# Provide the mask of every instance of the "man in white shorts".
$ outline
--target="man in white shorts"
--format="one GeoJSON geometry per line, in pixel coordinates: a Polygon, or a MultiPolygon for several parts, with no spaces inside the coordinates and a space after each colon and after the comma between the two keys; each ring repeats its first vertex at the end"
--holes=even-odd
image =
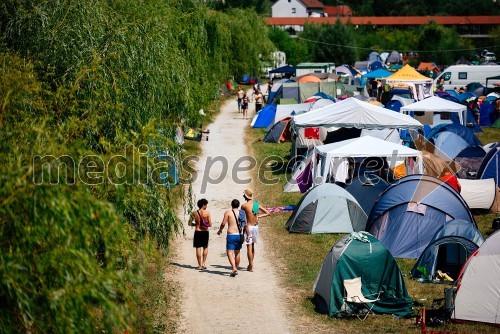
{"type": "Polygon", "coordinates": [[[260,218],[269,216],[270,214],[266,209],[259,204],[259,202],[253,200],[253,194],[252,190],[247,188],[244,192],[243,196],[246,201],[241,207],[245,212],[248,230],[248,233],[245,233],[245,243],[247,246],[247,253],[249,264],[247,270],[251,272],[253,271],[253,262],[255,255],[255,243],[257,242],[259,233],[258,224],[258,219],[260,218]]]}

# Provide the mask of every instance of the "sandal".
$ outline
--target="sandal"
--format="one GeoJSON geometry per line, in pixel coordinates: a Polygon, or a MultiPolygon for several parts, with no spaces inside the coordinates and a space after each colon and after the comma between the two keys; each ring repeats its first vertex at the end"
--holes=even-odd
{"type": "Polygon", "coordinates": [[[231,277],[235,277],[238,273],[236,269],[235,271],[233,271],[230,275],[231,277]]]}

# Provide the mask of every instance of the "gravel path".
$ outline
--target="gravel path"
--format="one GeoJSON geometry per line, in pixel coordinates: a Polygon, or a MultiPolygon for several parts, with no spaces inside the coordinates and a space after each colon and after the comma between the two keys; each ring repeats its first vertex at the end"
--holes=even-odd
{"type": "MultiPolygon", "coordinates": [[[[197,165],[198,177],[192,186],[197,200],[204,197],[209,201],[207,210],[211,212],[213,226],[210,230],[209,252],[207,260],[207,270],[201,271],[196,270],[197,263],[194,249],[192,245],[194,228],[187,226],[186,217],[181,217],[185,223],[186,237],[179,237],[176,241],[176,255],[172,263],[175,268],[175,278],[180,282],[183,289],[181,296],[182,317],[179,326],[180,332],[193,333],[291,333],[290,324],[285,311],[285,291],[279,286],[271,262],[266,257],[266,245],[261,237],[256,245],[255,272],[248,272],[244,269],[248,265],[246,249],[242,249],[239,274],[235,277],[230,277],[230,267],[225,251],[225,236],[227,227],[221,237],[216,234],[225,211],[230,208],[230,201],[235,198],[243,202],[242,194],[244,189],[251,186],[251,172],[238,172],[238,179],[247,180],[248,184],[238,184],[233,181],[231,170],[238,158],[247,154],[247,148],[243,139],[245,127],[250,125],[250,120],[243,120],[241,114],[237,112],[237,104],[235,100],[229,100],[221,107],[221,111],[213,123],[207,127],[210,131],[209,140],[201,142],[202,155],[197,165]],[[208,159],[223,155],[228,161],[229,170],[219,184],[207,184],[205,192],[201,193],[205,171],[208,159]]],[[[209,175],[216,180],[221,174],[221,163],[213,163],[209,175]]],[[[249,116],[254,114],[254,104],[250,103],[249,116]]],[[[258,194],[254,195],[258,201],[258,194]]]]}

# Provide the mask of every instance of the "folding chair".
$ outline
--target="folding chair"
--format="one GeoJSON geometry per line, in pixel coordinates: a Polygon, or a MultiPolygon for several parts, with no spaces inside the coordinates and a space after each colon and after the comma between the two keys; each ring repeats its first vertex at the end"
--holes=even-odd
{"type": "Polygon", "coordinates": [[[366,308],[367,312],[363,315],[364,314],[358,312],[356,315],[360,320],[365,320],[369,313],[375,314],[372,310],[373,306],[376,301],[380,300],[380,295],[382,291],[372,294],[366,296],[372,296],[376,295],[376,299],[369,299],[361,292],[362,284],[361,277],[356,277],[356,278],[344,280],[344,287],[347,295],[343,298],[345,303],[353,305],[355,309],[359,309],[360,306],[366,308]]]}

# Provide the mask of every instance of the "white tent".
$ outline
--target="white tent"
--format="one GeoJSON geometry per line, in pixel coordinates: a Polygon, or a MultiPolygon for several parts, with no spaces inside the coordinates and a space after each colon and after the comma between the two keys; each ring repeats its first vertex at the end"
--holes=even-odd
{"type": "Polygon", "coordinates": [[[476,180],[462,179],[458,179],[461,186],[461,191],[460,193],[471,210],[472,209],[489,209],[492,205],[495,198],[496,191],[496,187],[495,180],[492,178],[488,179],[480,179],[476,180]]]}
{"type": "Polygon", "coordinates": [[[352,97],[341,101],[294,117],[292,124],[295,129],[306,127],[343,127],[365,129],[375,129],[391,128],[414,129],[423,127],[421,123],[407,115],[400,114],[382,107],[371,104],[352,97]]]}
{"type": "MultiPolygon", "coordinates": [[[[316,184],[326,183],[331,175],[339,182],[338,168],[343,168],[342,164],[346,162],[348,158],[358,158],[379,157],[386,158],[390,167],[395,167],[400,161],[410,157],[416,157],[417,161],[415,166],[417,170],[410,170],[407,167],[407,174],[421,174],[423,170],[423,162],[421,152],[402,145],[369,136],[361,137],[342,141],[326,145],[316,146],[314,152],[320,159],[316,159],[313,156],[312,162],[317,166],[313,166],[313,182],[316,184]],[[319,164],[315,163],[318,160],[319,164]]],[[[341,183],[344,180],[340,179],[341,183]]]]}
{"type": "Polygon", "coordinates": [[[457,103],[441,98],[437,96],[433,96],[423,100],[410,104],[402,106],[400,110],[402,113],[409,114],[409,112],[416,112],[433,113],[440,112],[457,113],[461,124],[465,125],[467,106],[457,103]]]}
{"type": "Polygon", "coordinates": [[[455,300],[455,306],[452,318],[456,319],[489,323],[496,324],[500,324],[500,291],[499,287],[500,267],[500,232],[497,231],[487,239],[481,246],[476,253],[472,255],[464,266],[462,275],[457,284],[458,288],[455,300]]]}
{"type": "MultiPolygon", "coordinates": [[[[306,154],[304,159],[297,165],[288,181],[287,182],[284,187],[284,192],[299,192],[300,189],[297,183],[297,178],[303,174],[307,166],[307,165],[311,163],[314,151],[311,147],[306,154]]],[[[360,137],[369,136],[377,138],[394,143],[399,144],[402,142],[399,135],[397,129],[362,129],[360,137]]],[[[322,143],[318,143],[314,146],[322,145],[322,143]]]]}
{"type": "Polygon", "coordinates": [[[314,103],[301,103],[299,104],[278,104],[276,107],[276,111],[273,123],[268,127],[270,128],[275,124],[281,120],[291,116],[295,116],[297,114],[309,111],[314,103]]]}

